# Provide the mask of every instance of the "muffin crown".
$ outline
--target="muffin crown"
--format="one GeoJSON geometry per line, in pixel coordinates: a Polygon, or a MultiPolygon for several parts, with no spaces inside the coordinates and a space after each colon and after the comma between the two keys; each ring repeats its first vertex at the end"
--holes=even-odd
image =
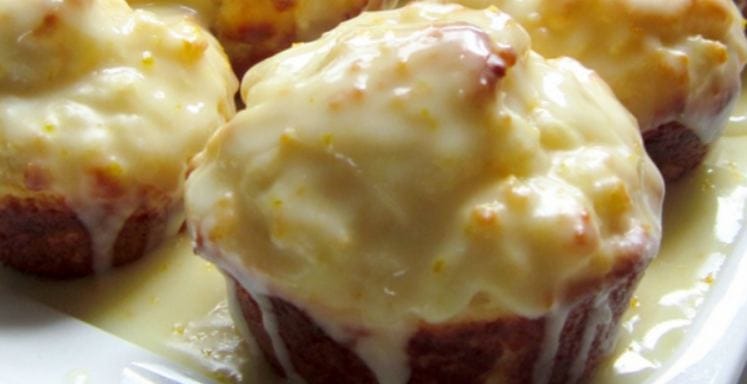
{"type": "Polygon", "coordinates": [[[307,309],[312,316],[331,313],[343,323],[382,326],[411,321],[439,322],[454,318],[481,319],[509,313],[532,318],[564,304],[599,283],[621,262],[645,265],[658,249],[662,179],[644,152],[634,119],[595,75],[570,59],[546,60],[529,50],[529,37],[512,19],[496,10],[473,11],[454,5],[414,4],[397,11],[367,13],[337,28],[317,41],[295,47],[255,66],[243,79],[242,94],[247,107],[213,137],[189,179],[187,191],[188,217],[199,253],[214,260],[248,289],[282,297],[307,309]]]}
{"type": "Polygon", "coordinates": [[[741,71],[747,61],[747,40],[744,33],[744,21],[739,11],[731,0],[493,0],[445,0],[475,7],[497,6],[518,20],[531,35],[534,49],[545,57],[573,57],[599,73],[621,101],[637,118],[642,131],[646,132],[668,123],[676,122],[690,129],[705,143],[711,143],[719,136],[732,109],[739,88],[741,71]]]}

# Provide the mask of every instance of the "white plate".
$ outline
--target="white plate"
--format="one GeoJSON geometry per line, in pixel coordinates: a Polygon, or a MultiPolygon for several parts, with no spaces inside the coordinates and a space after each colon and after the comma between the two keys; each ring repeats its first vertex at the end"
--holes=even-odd
{"type": "Polygon", "coordinates": [[[0,383],[14,384],[41,383],[69,383],[73,384],[94,383],[182,383],[186,384],[211,383],[211,380],[180,367],[157,355],[74,318],[63,314],[27,298],[14,294],[7,288],[0,286],[0,383]]]}

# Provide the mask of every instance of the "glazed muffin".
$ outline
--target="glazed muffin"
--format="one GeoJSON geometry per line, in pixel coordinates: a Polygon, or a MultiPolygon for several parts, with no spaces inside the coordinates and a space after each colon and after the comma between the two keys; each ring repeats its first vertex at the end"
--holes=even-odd
{"type": "Polygon", "coordinates": [[[546,57],[570,56],[597,72],[611,87],[616,95],[638,120],[647,150],[667,180],[676,180],[701,163],[709,145],[720,136],[740,90],[740,73],[747,59],[747,45],[743,30],[745,23],[731,0],[662,1],[658,0],[539,0],[531,1],[509,0],[441,0],[479,8],[494,5],[511,15],[527,29],[532,39],[532,48],[546,57]]]}
{"type": "Polygon", "coordinates": [[[20,270],[48,277],[78,277],[132,261],[164,237],[175,232],[183,221],[183,181],[189,159],[199,151],[213,131],[234,114],[233,96],[238,85],[225,56],[213,38],[197,26],[180,19],[163,20],[147,12],[131,10],[124,1],[112,0],[28,0],[0,2],[0,175],[0,261],[20,270]]]}
{"type": "Polygon", "coordinates": [[[242,96],[248,106],[212,137],[186,182],[187,223],[198,253],[217,264],[234,284],[240,322],[245,322],[270,364],[285,378],[313,383],[397,383],[574,382],[586,379],[610,348],[619,319],[640,276],[659,247],[663,180],[644,148],[634,119],[596,74],[569,58],[547,60],[530,50],[530,38],[516,22],[497,10],[470,10],[457,5],[415,3],[397,10],[364,13],[314,41],[289,49],[253,67],[242,80],[242,96]]]}
{"type": "Polygon", "coordinates": [[[293,1],[281,0],[218,0],[215,4],[216,8],[211,22],[212,29],[227,51],[236,73],[241,76],[255,63],[291,46],[293,42],[307,41],[316,38],[342,21],[354,16],[366,9],[380,9],[394,6],[398,0],[297,0],[293,1]]]}

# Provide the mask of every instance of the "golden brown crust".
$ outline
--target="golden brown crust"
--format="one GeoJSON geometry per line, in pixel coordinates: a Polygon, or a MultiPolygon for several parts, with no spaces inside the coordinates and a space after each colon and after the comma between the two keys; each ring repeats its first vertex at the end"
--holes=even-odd
{"type": "MultiPolygon", "coordinates": [[[[293,42],[299,41],[299,27],[296,23],[296,14],[300,6],[298,0],[261,0],[257,1],[237,0],[221,0],[218,9],[218,14],[211,28],[224,47],[233,67],[235,73],[240,77],[253,65],[262,60],[291,46],[293,42]]],[[[357,15],[364,9],[369,0],[350,0],[342,7],[331,6],[329,13],[338,16],[338,23],[357,15]]],[[[317,29],[326,30],[335,26],[325,22],[311,20],[321,25],[314,25],[317,29]]]]}
{"type": "Polygon", "coordinates": [[[531,382],[534,363],[540,354],[544,326],[543,321],[516,317],[502,319],[495,321],[440,325],[423,325],[409,342],[407,352],[410,359],[411,383],[486,383],[491,374],[504,378],[498,382],[523,383],[531,382]]]}
{"type": "Polygon", "coordinates": [[[671,182],[677,180],[702,163],[708,148],[693,131],[677,122],[672,122],[660,126],[652,130],[643,133],[644,144],[649,155],[661,172],[667,182],[671,182]]]}
{"type": "MultiPolygon", "coordinates": [[[[46,194],[38,194],[33,197],[21,198],[9,196],[0,199],[0,262],[17,270],[44,277],[57,278],[71,278],[89,275],[94,272],[94,254],[92,247],[91,235],[72,209],[58,196],[46,194]]],[[[164,235],[168,217],[168,199],[163,198],[150,201],[134,211],[127,219],[117,236],[113,247],[112,266],[119,266],[133,261],[143,256],[152,242],[164,235]]]]}
{"type": "MultiPolygon", "coordinates": [[[[489,321],[468,321],[440,324],[422,324],[419,330],[412,336],[407,345],[410,373],[409,383],[485,383],[489,382],[518,383],[532,382],[535,366],[545,346],[545,328],[550,320],[550,316],[534,319],[513,316],[489,321]]],[[[608,293],[588,293],[575,301],[565,321],[549,378],[550,383],[569,382],[574,363],[581,353],[584,336],[590,327],[595,328],[587,360],[582,368],[580,380],[587,381],[595,367],[608,351],[609,341],[614,334],[620,318],[627,307],[635,286],[644,268],[640,260],[625,259],[608,275],[604,283],[608,293]],[[601,297],[605,298],[611,310],[612,322],[596,323],[592,314],[595,303],[601,297]]],[[[321,329],[302,309],[278,297],[268,299],[277,320],[278,333],[287,349],[295,371],[309,383],[349,382],[354,383],[376,383],[375,374],[350,350],[355,340],[350,340],[349,345],[339,345],[321,329]]],[[[255,337],[262,352],[279,375],[285,376],[262,320],[262,314],[253,296],[236,284],[237,299],[249,329],[255,337]]]]}

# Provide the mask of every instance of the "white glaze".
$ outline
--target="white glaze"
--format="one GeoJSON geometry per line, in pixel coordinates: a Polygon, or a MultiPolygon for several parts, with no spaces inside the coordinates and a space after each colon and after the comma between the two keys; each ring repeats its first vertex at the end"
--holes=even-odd
{"type": "Polygon", "coordinates": [[[554,359],[560,346],[561,335],[570,311],[570,307],[563,305],[556,308],[546,315],[547,316],[544,325],[544,336],[542,345],[540,349],[541,352],[535,364],[532,377],[534,383],[539,384],[547,383],[550,379],[554,365],[554,359]]]}
{"type": "MultiPolygon", "coordinates": [[[[33,197],[49,194],[61,197],[76,214],[91,235],[95,269],[101,272],[109,267],[114,242],[126,219],[138,208],[151,205],[178,216],[188,159],[199,151],[210,134],[234,113],[233,96],[237,83],[220,48],[212,37],[198,26],[180,16],[161,18],[143,10],[133,11],[122,0],[85,0],[64,2],[48,0],[13,0],[0,3],[0,113],[0,196],[33,197]],[[163,204],[149,200],[153,190],[166,200],[163,204]]],[[[173,235],[178,227],[171,222],[167,228],[173,235]]]]}
{"type": "Polygon", "coordinates": [[[305,383],[304,379],[298,375],[290,359],[288,350],[282,338],[279,333],[279,328],[276,315],[273,307],[267,296],[260,294],[256,294],[256,291],[250,291],[255,293],[253,297],[259,308],[262,314],[262,324],[264,329],[270,338],[275,356],[287,377],[288,383],[305,383]]]}
{"type": "Polygon", "coordinates": [[[114,212],[103,211],[100,209],[90,209],[89,206],[79,206],[74,208],[77,213],[79,218],[91,236],[91,249],[94,255],[93,262],[93,269],[95,273],[102,273],[111,268],[114,248],[116,240],[127,219],[134,211],[132,206],[114,210],[114,212]]]}
{"type": "Polygon", "coordinates": [[[413,334],[413,330],[405,326],[395,326],[390,329],[374,330],[374,337],[363,337],[359,339],[355,346],[354,351],[367,365],[374,374],[379,383],[407,383],[410,376],[410,369],[408,365],[408,357],[406,353],[406,348],[409,338],[413,334]]]}
{"type": "MultiPolygon", "coordinates": [[[[598,332],[605,332],[612,327],[612,313],[609,301],[609,292],[595,296],[592,308],[588,316],[586,328],[581,341],[581,349],[577,355],[569,374],[569,383],[578,382],[582,375],[587,365],[592,344],[598,332]]],[[[607,343],[602,343],[603,346],[611,346],[607,343]]],[[[604,351],[609,351],[609,348],[605,348],[604,351]]]]}
{"type": "Polygon", "coordinates": [[[710,143],[720,135],[738,94],[741,70],[747,60],[747,40],[745,40],[743,19],[731,0],[493,0],[440,0],[444,2],[455,2],[478,8],[496,6],[516,18],[528,31],[532,37],[532,48],[546,57],[571,56],[599,73],[638,120],[643,132],[673,121],[680,122],[693,131],[706,143],[710,143]]]}
{"type": "MultiPolygon", "coordinates": [[[[362,240],[365,236],[365,228],[354,227],[349,224],[350,216],[349,204],[359,204],[354,198],[362,193],[373,194],[382,203],[383,214],[390,215],[394,226],[398,220],[414,220],[425,225],[429,224],[409,214],[425,214],[405,205],[415,201],[408,200],[408,196],[425,196],[436,193],[448,193],[448,187],[439,192],[439,179],[425,179],[426,188],[414,183],[412,190],[403,189],[404,196],[396,196],[401,191],[382,188],[389,188],[383,180],[387,177],[384,169],[364,169],[364,162],[370,160],[341,147],[348,144],[346,135],[359,133],[342,131],[351,123],[352,116],[340,115],[331,127],[325,116],[312,114],[314,101],[306,105],[307,99],[302,97],[298,100],[287,97],[277,106],[303,113],[303,127],[286,128],[298,122],[285,121],[291,113],[262,115],[262,119],[282,119],[278,126],[270,125],[265,129],[251,131],[258,136],[251,138],[242,131],[245,121],[255,118],[254,114],[270,111],[269,106],[261,102],[266,95],[285,94],[291,91],[285,77],[267,78],[267,83],[263,82],[261,75],[264,71],[273,70],[282,61],[279,71],[306,78],[299,86],[304,86],[318,80],[312,74],[319,62],[305,62],[312,57],[324,58],[331,48],[342,49],[330,39],[330,43],[311,43],[298,47],[293,54],[289,51],[249,72],[243,86],[243,93],[246,100],[256,100],[212,140],[198,167],[190,178],[191,186],[187,196],[193,222],[202,222],[197,237],[206,244],[206,252],[212,252],[216,249],[225,248],[230,256],[223,262],[236,277],[236,270],[260,270],[267,268],[263,273],[293,278],[293,282],[282,282],[278,284],[290,287],[313,274],[317,273],[314,268],[305,269],[299,274],[302,265],[310,264],[320,268],[324,268],[323,262],[314,260],[322,250],[329,252],[333,263],[354,247],[360,247],[360,251],[373,257],[378,252],[401,255],[404,261],[418,263],[417,259],[409,261],[403,256],[413,250],[409,246],[414,240],[410,235],[393,233],[384,245],[388,250],[376,251],[377,243],[365,244],[362,240]],[[372,184],[368,191],[357,191],[349,196],[346,205],[337,200],[335,206],[323,196],[316,193],[310,187],[326,188],[323,181],[304,173],[289,172],[286,179],[278,168],[277,157],[258,157],[252,160],[226,159],[214,159],[222,145],[221,156],[238,156],[244,151],[260,150],[273,156],[277,153],[293,153],[309,146],[315,148],[321,144],[320,156],[327,156],[324,142],[315,142],[317,132],[304,132],[315,129],[341,129],[335,135],[339,134],[340,142],[334,144],[324,169],[332,177],[338,166],[355,174],[365,174],[382,180],[381,185],[372,184]],[[273,187],[264,191],[257,191],[256,200],[246,202],[246,195],[256,191],[235,190],[232,184],[239,182],[248,188],[255,178],[278,178],[273,187]],[[306,188],[302,199],[295,195],[298,187],[306,188]],[[303,70],[298,73],[287,72],[303,65],[303,70]],[[306,238],[307,233],[314,233],[320,239],[306,238]],[[270,220],[266,227],[259,221],[265,217],[270,220]],[[268,239],[259,234],[268,231],[272,234],[268,239]],[[243,172],[247,172],[249,179],[241,182],[243,172]],[[231,235],[240,229],[243,235],[235,237],[231,235]],[[250,222],[248,217],[243,209],[252,212],[250,222]],[[249,255],[274,255],[271,257],[253,257],[249,255]],[[310,56],[309,52],[316,52],[319,56],[310,56]],[[350,156],[361,157],[354,160],[350,156]],[[322,206],[326,211],[318,211],[322,206]],[[295,231],[301,228],[306,232],[295,231]],[[225,247],[224,241],[231,244],[225,247]],[[265,163],[272,158],[272,163],[265,163]],[[251,172],[258,172],[255,177],[251,172]]],[[[468,142],[474,138],[469,135],[481,135],[480,131],[448,131],[445,127],[463,124],[459,119],[478,119],[473,124],[492,124],[492,119],[503,119],[515,121],[517,130],[525,124],[556,124],[562,126],[559,122],[566,121],[584,128],[591,137],[598,135],[611,142],[610,146],[616,148],[608,153],[595,147],[573,151],[552,151],[539,148],[533,153],[536,163],[529,165],[518,165],[525,162],[527,153],[520,149],[524,156],[495,159],[492,161],[505,161],[518,169],[525,166],[530,168],[518,172],[550,172],[554,176],[546,178],[540,175],[525,180],[512,176],[506,177],[504,181],[472,193],[458,210],[460,216],[453,229],[455,239],[449,239],[444,245],[444,263],[459,263],[459,248],[472,246],[472,240],[464,233],[467,226],[480,224],[486,216],[488,221],[494,212],[505,216],[506,225],[524,225],[533,227],[533,236],[540,236],[534,221],[524,218],[515,209],[521,200],[524,193],[532,207],[534,217],[569,217],[561,223],[576,226],[589,235],[591,244],[599,244],[604,253],[597,254],[592,251],[588,254],[598,256],[601,270],[594,272],[581,265],[560,265],[570,271],[579,268],[590,273],[601,273],[613,249],[622,249],[629,246],[622,241],[628,236],[626,230],[623,237],[602,232],[596,233],[595,225],[602,226],[601,221],[613,218],[615,212],[597,212],[601,216],[612,215],[608,218],[593,218],[594,224],[582,224],[575,215],[593,204],[590,200],[609,197],[640,200],[640,205],[633,204],[631,213],[622,220],[635,229],[639,219],[649,225],[636,240],[641,240],[640,246],[650,246],[644,237],[654,235],[658,230],[657,216],[647,209],[656,210],[661,198],[661,180],[643,153],[639,136],[629,115],[610,97],[607,89],[589,72],[569,60],[557,60],[545,65],[537,55],[519,53],[520,64],[510,70],[515,77],[506,77],[499,99],[518,110],[507,109],[506,116],[482,116],[478,114],[473,116],[456,113],[461,106],[438,117],[447,119],[442,136],[434,136],[434,149],[436,156],[455,156],[461,150],[478,150],[469,146],[449,148],[449,143],[468,142]],[[571,113],[565,107],[557,107],[550,102],[537,112],[537,122],[520,117],[521,108],[530,107],[539,101],[531,98],[538,96],[533,93],[549,88],[554,92],[547,95],[551,101],[556,95],[558,85],[568,94],[560,94],[571,100],[595,99],[598,104],[597,114],[587,111],[583,114],[571,113]],[[536,76],[541,80],[537,88],[524,88],[528,83],[514,80],[525,76],[529,77],[536,76]],[[588,197],[558,181],[562,179],[579,180],[579,188],[589,193],[588,197]],[[625,127],[619,130],[598,130],[599,124],[608,124],[613,120],[625,127]],[[523,93],[532,100],[521,106],[524,101],[512,98],[523,93]],[[640,184],[639,166],[643,166],[646,173],[643,180],[646,184],[640,184]],[[635,188],[636,192],[619,191],[620,195],[616,194],[619,188],[635,188]],[[555,193],[538,194],[539,190],[553,190],[555,193]],[[583,84],[583,91],[579,92],[574,84],[583,84]],[[544,75],[558,69],[559,75],[544,75]],[[565,76],[576,78],[564,83],[565,76]],[[604,236],[609,236],[609,240],[602,246],[604,236]],[[608,183],[604,177],[608,176],[612,178],[608,183]],[[611,176],[618,171],[620,176],[611,176]],[[448,254],[454,252],[454,259],[448,254]],[[615,117],[603,116],[608,113],[615,117]],[[602,182],[593,181],[598,179],[606,181],[602,182]],[[639,194],[638,188],[645,192],[639,194]],[[608,161],[610,168],[605,168],[608,161]],[[491,122],[479,121],[485,119],[491,122]]],[[[397,257],[375,259],[385,264],[391,260],[392,265],[380,265],[390,272],[378,282],[366,286],[381,286],[381,290],[372,290],[371,294],[386,296],[368,296],[382,304],[411,299],[401,298],[396,294],[408,295],[412,292],[399,289],[398,284],[413,284],[422,278],[430,281],[431,270],[424,271],[406,268],[406,264],[398,265],[397,257]],[[406,271],[401,275],[397,274],[402,270],[406,271]]],[[[455,87],[467,86],[472,86],[467,76],[463,79],[456,77],[454,83],[441,81],[439,85],[434,81],[431,86],[432,99],[420,99],[424,109],[435,113],[438,108],[432,108],[431,103],[442,103],[440,99],[455,87]]],[[[399,140],[411,140],[407,131],[400,133],[393,129],[386,133],[382,132],[379,144],[384,145],[389,141],[395,143],[399,140]]],[[[561,244],[574,234],[558,230],[554,225],[544,240],[561,244]]],[[[510,306],[512,311],[522,302],[534,299],[521,289],[521,294],[514,297],[504,294],[510,301],[495,306],[510,306]]],[[[342,81],[342,90],[336,85],[328,90],[324,90],[314,96],[323,99],[326,94],[337,95],[351,82],[359,81],[357,76],[342,81]]],[[[381,115],[365,119],[375,126],[385,127],[389,126],[396,127],[396,121],[387,121],[388,116],[381,115]]],[[[530,134],[525,137],[519,135],[508,140],[517,140],[513,147],[536,145],[536,138],[530,134]]],[[[537,301],[523,309],[525,315],[542,313],[547,304],[537,301]]],[[[372,106],[386,102],[388,95],[378,95],[372,92],[364,92],[365,97],[370,97],[372,106]]],[[[384,13],[370,13],[368,18],[360,19],[362,23],[380,24],[384,13]]],[[[524,251],[511,270],[525,271],[521,265],[529,260],[521,257],[531,257],[532,252],[524,251]]],[[[452,12],[452,7],[444,7],[425,16],[425,20],[443,17],[439,12],[452,12]]],[[[558,261],[569,262],[577,256],[574,250],[563,256],[553,252],[558,261]]],[[[313,291],[321,281],[336,283],[328,279],[309,280],[309,291],[313,291]]],[[[418,316],[440,316],[437,314],[428,314],[429,308],[417,309],[418,316]]],[[[416,11],[412,7],[401,14],[408,18],[416,17],[416,11]]],[[[509,22],[500,15],[490,22],[501,25],[509,22]]],[[[582,137],[558,139],[571,141],[573,145],[581,145],[582,137]]],[[[313,159],[307,159],[294,167],[313,166],[313,159]]],[[[344,68],[349,62],[347,56],[341,56],[339,67],[344,68]]],[[[513,38],[522,36],[519,29],[508,29],[513,38]]],[[[474,65],[474,70],[479,70],[479,60],[476,56],[468,65],[474,65]]],[[[528,284],[543,284],[537,279],[520,279],[528,284]]],[[[372,77],[366,80],[371,82],[384,81],[387,77],[372,77]]],[[[394,166],[404,171],[408,170],[406,161],[394,166]]],[[[504,244],[521,242],[520,236],[503,242],[504,244]]],[[[357,120],[361,120],[358,114],[363,111],[351,106],[357,120]]],[[[397,58],[387,54],[384,59],[388,63],[397,58]]],[[[562,281],[570,277],[557,273],[556,277],[562,281]]],[[[481,17],[493,17],[488,13],[474,12],[481,17]]],[[[467,88],[457,88],[457,92],[472,92],[467,88]]],[[[422,244],[434,243],[429,236],[422,244]]],[[[420,172],[419,161],[412,170],[420,172]]],[[[425,289],[432,287],[429,283],[419,285],[425,289]]],[[[522,53],[521,42],[514,49],[522,53]]],[[[441,77],[441,72],[433,72],[433,77],[441,77]]],[[[447,202],[448,198],[439,196],[439,201],[447,202]]],[[[482,75],[478,73],[467,73],[465,76],[482,75]]],[[[405,178],[410,176],[402,173],[396,176],[405,178]]],[[[487,286],[493,283],[487,281],[479,281],[487,286]]],[[[339,75],[333,72],[328,75],[332,78],[339,75]]],[[[440,260],[437,255],[433,255],[435,263],[440,260]]],[[[468,293],[464,296],[469,300],[473,293],[468,293]]],[[[418,47],[419,42],[413,42],[411,47],[418,47]]],[[[357,262],[355,257],[350,259],[351,264],[357,262]]],[[[412,145],[427,144],[413,141],[412,145]]],[[[316,172],[311,168],[302,172],[316,172]]],[[[337,186],[342,187],[339,180],[335,180],[337,186]]],[[[421,71],[422,76],[431,75],[421,71]]],[[[407,183],[401,188],[410,188],[407,183]]],[[[560,100],[558,106],[567,101],[560,100]]],[[[461,308],[458,303],[453,309],[461,308]]],[[[462,172],[454,171],[453,176],[462,172]]],[[[345,24],[351,29],[353,24],[345,24]]],[[[559,245],[555,249],[565,249],[559,245]]],[[[652,252],[650,248],[642,252],[652,252]]],[[[426,26],[429,20],[420,25],[426,26]]],[[[494,182],[485,180],[488,185],[494,182]]],[[[458,195],[451,198],[463,198],[458,195]]],[[[465,162],[466,167],[472,166],[465,162]]]]}

